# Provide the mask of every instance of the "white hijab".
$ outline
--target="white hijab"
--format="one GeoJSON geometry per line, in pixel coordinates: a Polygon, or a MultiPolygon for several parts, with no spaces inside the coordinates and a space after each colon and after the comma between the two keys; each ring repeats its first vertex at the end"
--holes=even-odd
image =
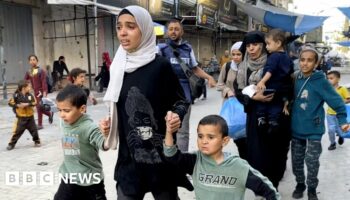
{"type": "MultiPolygon", "coordinates": [[[[242,46],[242,41],[237,41],[239,42],[234,43],[231,48],[231,53],[232,55],[232,51],[235,50],[240,50],[241,44],[242,46]]],[[[238,71],[238,68],[237,63],[235,63],[232,59],[231,65],[232,66],[230,66],[232,70],[237,71],[238,71]]]]}
{"type": "Polygon", "coordinates": [[[123,8],[130,12],[133,15],[142,35],[140,44],[136,51],[129,53],[123,49],[124,48],[120,45],[117,51],[112,63],[110,67],[110,81],[106,93],[104,97],[104,101],[118,102],[119,97],[123,82],[124,73],[130,73],[147,64],[154,60],[156,55],[156,37],[154,33],[153,24],[152,18],[147,10],[141,7],[137,6],[130,6],[123,8]]]}
{"type": "Polygon", "coordinates": [[[109,115],[111,124],[110,125],[110,130],[109,134],[104,143],[104,149],[117,149],[119,139],[118,122],[118,113],[115,101],[118,102],[119,97],[123,82],[124,73],[130,73],[144,66],[154,60],[156,55],[156,37],[153,31],[153,22],[151,17],[147,10],[141,7],[137,6],[129,6],[124,8],[128,10],[134,17],[137,24],[140,29],[142,35],[140,44],[136,51],[129,53],[124,50],[122,46],[119,46],[110,68],[110,81],[106,93],[104,97],[104,101],[109,101],[110,105],[109,115]]]}

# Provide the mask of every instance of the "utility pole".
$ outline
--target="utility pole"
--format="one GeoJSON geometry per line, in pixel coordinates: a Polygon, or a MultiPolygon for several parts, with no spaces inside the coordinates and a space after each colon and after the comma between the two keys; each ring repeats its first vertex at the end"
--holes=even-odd
{"type": "Polygon", "coordinates": [[[176,19],[179,19],[179,0],[174,0],[174,5],[175,15],[174,15],[176,19]]]}
{"type": "Polygon", "coordinates": [[[88,12],[88,8],[89,7],[85,6],[85,22],[86,32],[87,48],[88,65],[89,81],[89,88],[91,91],[92,87],[91,70],[90,51],[90,47],[89,34],[89,23],[88,12]]]}
{"type": "Polygon", "coordinates": [[[6,100],[7,98],[7,91],[6,74],[6,69],[4,65],[5,64],[4,60],[4,56],[3,41],[3,32],[2,30],[4,27],[0,25],[0,70],[2,82],[3,95],[3,99],[6,100]]]}

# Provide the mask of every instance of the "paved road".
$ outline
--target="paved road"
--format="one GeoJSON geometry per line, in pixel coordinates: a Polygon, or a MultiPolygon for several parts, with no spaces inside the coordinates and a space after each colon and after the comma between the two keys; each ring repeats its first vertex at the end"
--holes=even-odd
{"type": "MultiPolygon", "coordinates": [[[[53,196],[57,189],[58,185],[57,181],[50,185],[43,185],[38,183],[33,186],[23,184],[14,186],[5,184],[5,172],[21,172],[32,171],[36,172],[38,176],[48,172],[56,174],[63,157],[61,147],[60,140],[61,136],[59,132],[58,121],[58,117],[55,116],[53,125],[48,125],[45,117],[44,129],[39,131],[43,146],[39,148],[34,148],[29,133],[26,132],[19,141],[15,149],[11,151],[6,151],[6,146],[11,133],[11,127],[14,120],[14,116],[10,108],[6,106],[0,106],[0,199],[23,200],[46,200],[53,199],[53,196]],[[47,165],[37,165],[41,162],[47,162],[47,165]]],[[[318,189],[319,196],[321,200],[346,200],[350,199],[350,158],[350,141],[346,141],[344,145],[331,152],[327,150],[328,145],[328,138],[323,136],[323,152],[321,156],[320,181],[318,189]]],[[[207,114],[218,113],[221,105],[220,94],[213,89],[208,90],[208,98],[204,101],[199,101],[193,106],[191,118],[191,132],[195,134],[196,125],[200,119],[207,114]]],[[[106,191],[108,199],[116,199],[115,184],[113,177],[114,168],[117,156],[117,151],[101,152],[102,161],[104,166],[106,191]]],[[[291,173],[291,165],[289,160],[287,170],[279,188],[283,198],[287,200],[291,200],[291,194],[295,184],[293,175],[291,173]]],[[[92,115],[96,122],[103,117],[106,112],[106,108],[103,103],[97,105],[88,107],[88,113],[92,115]]],[[[185,190],[180,188],[179,195],[184,200],[195,199],[194,194],[185,190]]],[[[196,135],[192,134],[190,140],[190,150],[196,150],[196,135]]],[[[237,152],[233,142],[224,150],[231,152],[237,152]]],[[[254,195],[248,190],[245,200],[249,200],[254,199],[254,195]]],[[[152,199],[151,195],[147,194],[145,199],[152,199]]]]}

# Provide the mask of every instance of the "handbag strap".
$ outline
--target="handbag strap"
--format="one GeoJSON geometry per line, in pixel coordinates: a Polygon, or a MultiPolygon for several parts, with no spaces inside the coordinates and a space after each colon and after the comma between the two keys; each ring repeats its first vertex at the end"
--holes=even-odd
{"type": "Polygon", "coordinates": [[[187,78],[189,78],[194,74],[193,72],[183,60],[179,57],[179,52],[173,47],[174,46],[168,45],[173,51],[173,53],[181,67],[183,71],[187,78]]]}

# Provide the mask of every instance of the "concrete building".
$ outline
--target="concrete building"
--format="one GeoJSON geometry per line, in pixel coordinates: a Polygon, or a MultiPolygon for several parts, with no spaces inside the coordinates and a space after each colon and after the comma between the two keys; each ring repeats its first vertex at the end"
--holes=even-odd
{"type": "MultiPolygon", "coordinates": [[[[108,51],[111,57],[113,57],[119,45],[116,38],[115,25],[115,16],[103,10],[98,10],[98,38],[95,46],[95,33],[93,8],[79,5],[48,5],[46,0],[2,0],[0,3],[0,39],[0,47],[4,50],[0,55],[1,66],[6,69],[6,79],[8,83],[15,83],[22,79],[29,66],[27,58],[30,54],[34,54],[38,56],[40,66],[44,67],[48,65],[52,66],[53,61],[58,59],[61,55],[65,56],[67,65],[69,69],[79,67],[88,71],[88,67],[90,62],[92,76],[96,74],[97,66],[102,64],[102,52],[108,51]],[[95,55],[98,56],[96,60],[95,55]]],[[[247,17],[244,13],[240,12],[230,0],[225,1],[225,7],[234,13],[231,24],[223,24],[216,25],[211,28],[203,26],[198,26],[197,5],[196,0],[180,0],[180,12],[176,14],[185,19],[185,33],[184,38],[190,42],[194,48],[195,53],[198,60],[204,63],[214,55],[218,57],[235,42],[242,39],[247,30],[247,17]]],[[[163,14],[159,16],[151,9],[154,21],[164,24],[173,14],[170,8],[163,5],[167,2],[171,7],[173,1],[137,1],[148,9],[152,6],[158,7],[151,2],[164,2],[160,9],[163,14]]],[[[98,0],[102,3],[115,2],[120,2],[116,1],[98,0]]],[[[214,17],[218,17],[216,12],[214,17]]]]}

